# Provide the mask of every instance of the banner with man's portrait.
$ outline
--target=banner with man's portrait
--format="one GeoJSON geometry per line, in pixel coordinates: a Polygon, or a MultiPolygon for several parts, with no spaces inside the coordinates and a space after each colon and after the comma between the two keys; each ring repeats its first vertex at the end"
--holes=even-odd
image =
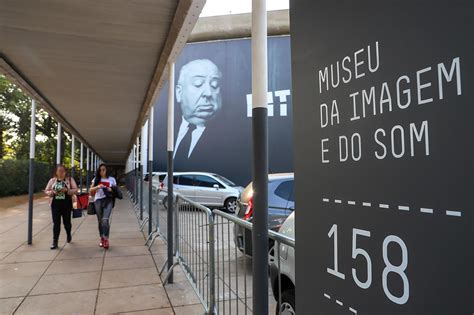
{"type": "MultiPolygon", "coordinates": [[[[251,57],[251,39],[240,39],[187,44],[175,64],[175,133],[174,170],[178,172],[183,171],[197,171],[218,173],[241,185],[246,185],[251,181],[252,171],[252,132],[251,57]]],[[[269,74],[268,91],[269,116],[268,120],[269,134],[269,173],[293,172],[292,117],[290,39],[289,36],[268,38],[268,70],[269,74]]],[[[165,171],[167,164],[166,140],[167,126],[167,94],[168,86],[166,83],[155,106],[154,147],[154,171],[165,171]]]]}

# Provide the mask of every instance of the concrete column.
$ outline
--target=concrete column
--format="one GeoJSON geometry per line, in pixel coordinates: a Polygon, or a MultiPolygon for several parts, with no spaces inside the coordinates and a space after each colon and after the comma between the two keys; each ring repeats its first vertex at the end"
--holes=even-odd
{"type": "Polygon", "coordinates": [[[269,314],[268,299],[269,294],[268,285],[268,170],[268,145],[267,122],[268,113],[267,102],[268,81],[267,74],[267,21],[266,0],[252,0],[252,35],[251,39],[252,49],[252,123],[253,145],[253,189],[254,193],[253,198],[254,203],[253,220],[252,246],[253,280],[253,314],[269,314]]]}
{"type": "Polygon", "coordinates": [[[61,164],[61,146],[62,130],[61,125],[58,121],[57,130],[57,139],[56,164],[61,164]]]}
{"type": "Polygon", "coordinates": [[[33,206],[34,182],[34,170],[35,148],[36,124],[35,125],[36,119],[36,101],[33,99],[31,102],[31,117],[30,138],[30,142],[29,165],[29,191],[28,214],[28,230],[27,243],[31,245],[32,244],[33,218],[33,206]]]}
{"type": "Polygon", "coordinates": [[[175,81],[174,77],[175,67],[175,63],[168,63],[169,77],[168,103],[167,126],[167,166],[168,170],[167,181],[168,196],[167,200],[168,204],[167,215],[167,246],[168,269],[170,273],[168,282],[173,284],[173,279],[172,266],[174,262],[173,255],[174,242],[173,235],[173,216],[174,212],[173,205],[173,162],[174,140],[174,95],[175,81]]]}

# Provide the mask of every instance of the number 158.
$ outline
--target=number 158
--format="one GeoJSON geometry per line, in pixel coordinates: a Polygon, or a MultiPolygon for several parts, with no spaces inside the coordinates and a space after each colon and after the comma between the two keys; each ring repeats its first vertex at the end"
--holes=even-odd
{"type": "MultiPolygon", "coordinates": [[[[397,304],[405,304],[409,298],[409,281],[407,276],[405,273],[408,263],[408,249],[402,239],[394,235],[389,235],[383,240],[382,252],[385,265],[382,274],[382,284],[385,295],[393,302],[397,304]],[[403,292],[401,296],[396,296],[392,294],[388,287],[388,275],[391,273],[395,273],[403,280],[403,292]],[[394,243],[398,244],[401,250],[402,256],[401,264],[397,266],[392,264],[389,259],[387,250],[390,243],[394,243]]],[[[370,288],[372,281],[372,261],[369,254],[366,250],[357,247],[357,236],[370,237],[370,231],[353,228],[352,231],[352,258],[355,259],[359,256],[361,256],[366,260],[367,270],[367,280],[361,281],[357,276],[356,268],[352,268],[352,276],[355,282],[360,288],[365,289],[370,288]]],[[[332,228],[329,230],[328,237],[334,239],[334,268],[327,268],[328,273],[344,280],[345,279],[345,275],[339,271],[338,258],[338,228],[337,224],[333,224],[332,228]]]]}

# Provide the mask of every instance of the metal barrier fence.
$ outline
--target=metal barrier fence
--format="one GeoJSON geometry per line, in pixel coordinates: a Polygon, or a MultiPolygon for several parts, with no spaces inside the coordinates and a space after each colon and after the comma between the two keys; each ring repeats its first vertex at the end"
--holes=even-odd
{"type": "Polygon", "coordinates": [[[214,223],[213,215],[210,209],[185,198],[177,194],[175,201],[175,208],[176,218],[174,231],[175,243],[175,267],[178,263],[182,268],[185,274],[199,298],[205,309],[207,314],[215,314],[215,272],[214,268],[215,254],[214,223]]]}
{"type": "MultiPolygon", "coordinates": [[[[234,215],[216,209],[212,210],[175,193],[174,200],[174,222],[173,249],[174,257],[173,268],[180,266],[200,300],[207,314],[252,314],[252,274],[251,245],[252,223],[238,218],[234,215]]],[[[277,309],[277,314],[294,314],[294,284],[287,274],[293,272],[294,276],[294,259],[287,259],[294,256],[295,240],[274,231],[269,231],[270,254],[269,259],[271,274],[269,278],[269,285],[273,290],[269,297],[270,308],[277,309]],[[283,288],[286,296],[293,294],[293,307],[282,302],[283,288]],[[282,276],[281,270],[285,271],[282,276]]],[[[166,241],[167,235],[167,201],[168,195],[165,189],[154,186],[152,214],[153,231],[149,236],[146,244],[151,247],[155,238],[160,237],[166,241]]],[[[147,198],[148,185],[144,185],[143,198],[147,198]]],[[[148,217],[148,208],[145,209],[143,223],[148,217]]],[[[160,276],[167,267],[166,262],[161,269],[160,276]]],[[[130,187],[137,187],[136,183],[131,180],[130,187]]],[[[141,195],[139,191],[135,195],[138,199],[141,195]]],[[[135,204],[140,204],[139,200],[135,200],[135,204]]],[[[138,218],[140,211],[136,209],[138,218]]],[[[167,285],[167,277],[163,283],[167,285]]]]}
{"type": "MultiPolygon", "coordinates": [[[[216,292],[217,299],[216,308],[218,314],[252,314],[252,278],[251,243],[252,223],[238,218],[234,215],[218,210],[213,210],[216,240],[216,268],[216,292]]],[[[271,250],[269,256],[270,268],[273,272],[269,280],[269,285],[274,291],[269,297],[270,308],[278,309],[277,314],[294,314],[294,301],[293,306],[282,304],[282,288],[294,297],[294,285],[288,276],[281,273],[282,268],[287,272],[292,270],[294,276],[294,260],[287,258],[294,257],[295,240],[279,233],[269,230],[269,241],[271,250]],[[286,260],[285,266],[282,265],[282,260],[286,260]]]]}

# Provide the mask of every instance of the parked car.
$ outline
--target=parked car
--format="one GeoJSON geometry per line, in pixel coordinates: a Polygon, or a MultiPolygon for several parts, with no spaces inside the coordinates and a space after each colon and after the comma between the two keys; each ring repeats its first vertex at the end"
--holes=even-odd
{"type": "MultiPolygon", "coordinates": [[[[228,179],[220,175],[211,173],[199,172],[183,172],[179,173],[174,173],[173,180],[174,191],[186,198],[206,206],[222,208],[229,212],[235,213],[237,206],[237,199],[243,189],[243,187],[237,185],[228,179]]],[[[162,187],[166,189],[167,183],[167,177],[166,175],[162,182],[162,187]]],[[[162,202],[166,205],[165,201],[162,202]]]]}
{"type": "MultiPolygon", "coordinates": [[[[286,314],[291,315],[296,314],[295,295],[295,249],[286,245],[282,244],[280,246],[280,271],[278,268],[278,259],[275,257],[278,253],[277,249],[274,247],[270,255],[270,277],[273,294],[277,302],[276,314],[286,314]],[[280,292],[281,292],[281,305],[278,305],[280,292]],[[279,287],[279,283],[281,283],[281,291],[279,287]],[[281,280],[279,281],[279,276],[280,274],[281,280]]],[[[288,237],[295,239],[294,211],[286,220],[279,230],[280,233],[288,237]]]]}
{"type": "MultiPolygon", "coordinates": [[[[278,174],[269,174],[268,183],[268,225],[270,230],[278,231],[281,226],[286,219],[294,210],[294,173],[280,173],[278,174]]],[[[252,223],[253,220],[253,193],[252,182],[246,187],[237,201],[237,209],[236,216],[252,223]]],[[[250,231],[236,225],[234,228],[234,241],[239,250],[247,255],[252,255],[252,236],[250,231]],[[245,244],[245,252],[244,249],[244,242],[245,244]]],[[[269,239],[269,249],[273,246],[272,241],[269,239]]]]}
{"type": "MultiPolygon", "coordinates": [[[[153,184],[157,183],[159,186],[159,183],[161,183],[165,177],[167,173],[165,172],[153,172],[152,175],[153,180],[153,184]]],[[[144,181],[148,181],[149,175],[149,173],[146,173],[144,177],[144,181]]]]}

